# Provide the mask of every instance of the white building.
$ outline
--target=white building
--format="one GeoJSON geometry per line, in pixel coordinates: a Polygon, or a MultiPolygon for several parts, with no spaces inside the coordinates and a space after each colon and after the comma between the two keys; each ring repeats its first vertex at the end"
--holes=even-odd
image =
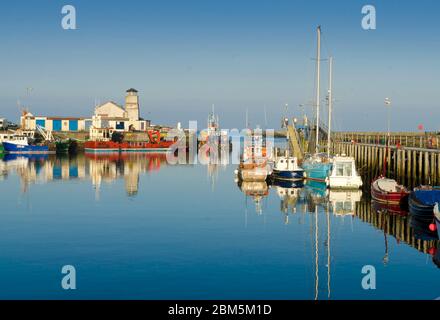
{"type": "Polygon", "coordinates": [[[150,121],[141,119],[140,116],[138,91],[134,89],[129,89],[125,98],[125,106],[123,107],[112,101],[107,102],[101,105],[95,107],[93,118],[59,117],[35,116],[31,112],[24,111],[21,117],[20,123],[23,130],[36,130],[38,125],[50,131],[61,132],[67,132],[90,131],[91,136],[97,134],[104,129],[111,132],[116,131],[122,132],[133,131],[146,131],[150,125],[150,121]]]}
{"type": "Polygon", "coordinates": [[[112,101],[110,101],[96,107],[92,121],[92,126],[90,129],[90,138],[92,139],[109,138],[103,136],[104,134],[108,135],[115,131],[121,132],[134,131],[146,131],[150,125],[150,121],[140,118],[140,109],[138,91],[132,88],[126,91],[125,106],[123,107],[112,101]]]}

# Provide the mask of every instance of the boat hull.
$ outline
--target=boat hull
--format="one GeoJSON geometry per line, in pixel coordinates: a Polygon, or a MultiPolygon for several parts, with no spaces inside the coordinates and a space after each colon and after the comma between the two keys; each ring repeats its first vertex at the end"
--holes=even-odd
{"type": "Polygon", "coordinates": [[[274,179],[285,180],[300,180],[304,178],[304,170],[297,170],[291,171],[279,170],[273,169],[273,170],[272,174],[274,179]]]}
{"type": "Polygon", "coordinates": [[[59,141],[55,143],[56,147],[56,153],[59,154],[65,154],[69,152],[70,142],[68,141],[59,141]]]}
{"type": "Polygon", "coordinates": [[[253,169],[241,169],[239,172],[240,179],[244,181],[253,182],[262,182],[266,181],[268,174],[267,169],[263,168],[255,168],[253,169]]]}
{"type": "Polygon", "coordinates": [[[14,154],[46,154],[51,153],[48,146],[23,145],[16,144],[7,142],[3,142],[3,145],[4,149],[7,153],[14,154]]]}
{"type": "Polygon", "coordinates": [[[165,141],[157,143],[139,142],[122,142],[122,143],[110,141],[89,141],[85,143],[85,152],[90,153],[127,153],[162,152],[169,152],[173,150],[172,148],[173,142],[169,141],[165,141]]]}
{"type": "Polygon", "coordinates": [[[304,163],[303,166],[302,166],[306,174],[306,179],[311,180],[322,182],[328,182],[328,180],[332,166],[330,163],[304,163]]]}
{"type": "Polygon", "coordinates": [[[432,221],[434,217],[434,207],[436,202],[440,202],[440,190],[416,190],[411,193],[409,197],[409,202],[408,200],[410,214],[426,221],[432,221]]]}
{"type": "Polygon", "coordinates": [[[409,193],[402,187],[402,191],[385,191],[379,188],[378,181],[383,178],[379,178],[374,181],[371,185],[371,196],[374,201],[380,204],[383,208],[387,207],[394,211],[405,211],[407,208],[408,199],[409,193]]]}
{"type": "Polygon", "coordinates": [[[276,179],[272,176],[270,180],[269,179],[270,185],[279,187],[284,188],[303,188],[304,186],[304,182],[302,179],[294,180],[288,180],[276,179]]]}
{"type": "Polygon", "coordinates": [[[330,176],[329,179],[329,185],[331,189],[358,189],[363,186],[362,179],[359,177],[334,177],[330,176]]]}

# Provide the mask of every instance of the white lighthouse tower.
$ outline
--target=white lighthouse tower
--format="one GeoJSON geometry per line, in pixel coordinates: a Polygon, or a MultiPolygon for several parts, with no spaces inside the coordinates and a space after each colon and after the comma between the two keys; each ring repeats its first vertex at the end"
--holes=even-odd
{"type": "Polygon", "coordinates": [[[125,100],[125,110],[127,114],[127,118],[131,121],[137,121],[140,119],[139,106],[139,100],[138,91],[135,89],[131,88],[126,91],[127,94],[125,100]]]}

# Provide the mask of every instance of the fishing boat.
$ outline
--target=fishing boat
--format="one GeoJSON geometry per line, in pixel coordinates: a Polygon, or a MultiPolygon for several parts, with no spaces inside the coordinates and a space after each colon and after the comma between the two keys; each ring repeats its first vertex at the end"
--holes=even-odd
{"type": "Polygon", "coordinates": [[[329,184],[330,188],[335,189],[359,189],[363,184],[362,180],[356,169],[355,159],[353,157],[337,156],[333,158],[332,170],[329,179],[329,184]]]}
{"type": "Polygon", "coordinates": [[[155,130],[151,130],[147,132],[149,137],[149,141],[124,141],[123,139],[120,141],[114,141],[106,139],[104,140],[87,141],[85,144],[85,151],[94,153],[98,152],[164,152],[173,151],[172,147],[175,142],[176,141],[162,140],[160,131],[155,130]]]}
{"type": "Polygon", "coordinates": [[[256,162],[249,163],[241,162],[237,171],[236,172],[240,180],[244,181],[255,182],[263,182],[267,180],[267,178],[270,174],[270,169],[266,161],[259,162],[255,161],[256,162]]]}
{"type": "Polygon", "coordinates": [[[290,156],[288,150],[286,150],[283,156],[279,156],[277,151],[275,153],[274,166],[272,172],[272,176],[274,180],[302,180],[304,177],[304,170],[298,165],[298,161],[297,157],[290,156]]]}
{"type": "Polygon", "coordinates": [[[69,152],[70,142],[70,140],[57,140],[59,141],[55,141],[56,151],[57,154],[65,154],[69,152]]]}
{"type": "Polygon", "coordinates": [[[247,181],[261,182],[266,181],[271,174],[272,170],[268,160],[271,157],[268,157],[266,146],[264,145],[262,135],[251,133],[250,140],[245,139],[245,144],[239,166],[235,173],[240,180],[247,181]]]}
{"type": "Polygon", "coordinates": [[[326,157],[326,155],[322,154],[315,154],[306,159],[303,163],[301,167],[305,170],[306,178],[309,180],[321,182],[328,184],[329,182],[329,177],[333,167],[332,159],[326,157]]]}
{"type": "Polygon", "coordinates": [[[371,192],[372,200],[385,207],[397,212],[406,208],[409,192],[404,186],[398,184],[395,180],[386,178],[382,176],[373,181],[371,185],[371,192]]]}
{"type": "Polygon", "coordinates": [[[423,220],[429,221],[433,221],[434,217],[434,206],[440,202],[440,188],[438,188],[427,186],[422,186],[414,189],[411,193],[408,201],[409,207],[409,211],[411,215],[423,220]]]}
{"type": "Polygon", "coordinates": [[[3,145],[4,149],[7,153],[16,154],[45,154],[50,153],[48,145],[30,144],[29,142],[29,138],[26,136],[15,135],[12,140],[3,141],[3,145]]]}

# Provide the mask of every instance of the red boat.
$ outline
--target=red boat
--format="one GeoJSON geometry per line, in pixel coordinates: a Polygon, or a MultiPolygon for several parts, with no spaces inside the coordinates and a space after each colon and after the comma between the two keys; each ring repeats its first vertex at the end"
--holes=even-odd
{"type": "Polygon", "coordinates": [[[176,142],[172,141],[162,140],[160,132],[151,130],[148,131],[149,141],[123,141],[119,142],[113,141],[87,141],[85,144],[85,151],[88,152],[164,152],[172,150],[172,145],[176,142]]]}
{"type": "Polygon", "coordinates": [[[371,193],[373,201],[377,202],[382,208],[386,208],[391,211],[400,212],[406,212],[405,208],[407,207],[409,192],[404,186],[398,184],[395,180],[386,178],[382,176],[372,182],[371,187],[371,193]]]}

